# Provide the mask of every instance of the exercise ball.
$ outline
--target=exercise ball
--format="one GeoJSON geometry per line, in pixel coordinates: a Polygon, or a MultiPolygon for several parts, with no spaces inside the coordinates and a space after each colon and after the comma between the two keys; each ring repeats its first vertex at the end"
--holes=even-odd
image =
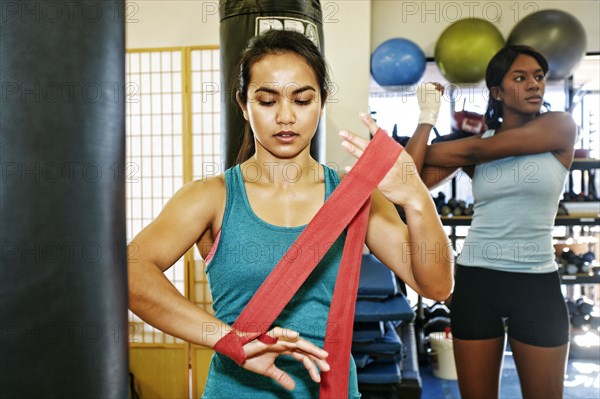
{"type": "Polygon", "coordinates": [[[485,76],[485,72],[488,62],[504,45],[504,38],[497,28],[486,20],[474,18],[458,20],[446,28],[437,40],[435,50],[435,62],[443,75],[450,83],[475,83],[481,81],[485,76]]]}
{"type": "Polygon", "coordinates": [[[586,53],[586,34],[583,26],[575,17],[566,12],[558,10],[544,10],[532,14],[518,22],[512,30],[507,40],[508,44],[531,46],[542,53],[547,58],[549,65],[549,79],[558,80],[568,78],[586,53]]]}
{"type": "Polygon", "coordinates": [[[371,73],[376,82],[382,86],[390,86],[411,85],[417,83],[424,74],[426,63],[426,58],[424,53],[417,44],[407,39],[401,38],[394,38],[386,41],[376,48],[371,57],[371,73]]]}

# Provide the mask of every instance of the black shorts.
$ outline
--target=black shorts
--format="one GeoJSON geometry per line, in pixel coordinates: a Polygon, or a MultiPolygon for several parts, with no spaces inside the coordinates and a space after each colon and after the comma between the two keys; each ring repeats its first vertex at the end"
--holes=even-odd
{"type": "Polygon", "coordinates": [[[569,320],[567,308],[561,290],[558,272],[541,274],[503,272],[477,267],[469,267],[457,265],[454,291],[451,302],[451,326],[453,336],[460,339],[473,340],[497,338],[504,335],[506,321],[508,336],[526,344],[544,347],[556,347],[569,343],[569,320]]]}

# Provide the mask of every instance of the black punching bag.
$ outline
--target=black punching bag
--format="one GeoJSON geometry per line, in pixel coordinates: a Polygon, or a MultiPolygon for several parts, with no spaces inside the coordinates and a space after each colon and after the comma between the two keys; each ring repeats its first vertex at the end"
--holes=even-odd
{"type": "Polygon", "coordinates": [[[0,116],[0,240],[1,244],[0,295],[0,397],[5,398],[127,398],[128,381],[127,332],[127,292],[125,246],[124,178],[125,113],[124,100],[124,5],[123,0],[62,2],[16,1],[1,3],[0,50],[2,97],[0,116]]]}
{"type": "MultiPolygon", "coordinates": [[[[235,162],[242,141],[245,121],[232,93],[232,79],[235,79],[236,67],[242,52],[252,37],[270,29],[276,29],[295,30],[303,33],[315,43],[323,53],[324,49],[321,6],[319,0],[220,0],[220,41],[222,93],[223,105],[221,112],[221,136],[222,160],[227,168],[232,166],[235,162]]],[[[325,162],[325,130],[321,123],[311,145],[311,155],[320,162],[325,162]]]]}

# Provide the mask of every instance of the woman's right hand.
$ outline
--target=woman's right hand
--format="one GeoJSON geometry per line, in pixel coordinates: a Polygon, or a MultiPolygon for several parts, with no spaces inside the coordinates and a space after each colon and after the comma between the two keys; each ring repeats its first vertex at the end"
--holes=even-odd
{"type": "MultiPolygon", "coordinates": [[[[377,188],[389,201],[404,208],[412,206],[413,203],[417,205],[425,198],[430,199],[429,192],[423,183],[419,175],[418,170],[411,155],[406,151],[402,151],[392,167],[378,185],[377,188]]],[[[369,144],[368,141],[348,131],[343,130],[339,132],[343,140],[342,147],[351,155],[357,159],[361,157],[369,144]]],[[[360,113],[362,121],[369,130],[372,135],[375,135],[379,128],[375,121],[365,113],[360,113]]]]}
{"type": "Polygon", "coordinates": [[[441,103],[441,97],[444,91],[444,87],[440,83],[432,82],[424,83],[418,86],[416,95],[420,110],[420,114],[418,122],[420,124],[428,124],[435,126],[438,116],[441,103]]]}
{"type": "Polygon", "coordinates": [[[280,355],[290,355],[295,359],[302,363],[307,370],[312,380],[318,383],[320,382],[320,377],[319,370],[324,372],[328,371],[330,367],[326,360],[328,353],[322,349],[310,342],[301,338],[298,332],[292,330],[276,327],[267,333],[268,336],[279,339],[274,344],[265,344],[257,339],[245,344],[243,348],[246,355],[246,359],[242,366],[245,369],[271,378],[288,390],[293,390],[295,386],[294,380],[285,372],[277,367],[274,363],[275,359],[280,355]]]}

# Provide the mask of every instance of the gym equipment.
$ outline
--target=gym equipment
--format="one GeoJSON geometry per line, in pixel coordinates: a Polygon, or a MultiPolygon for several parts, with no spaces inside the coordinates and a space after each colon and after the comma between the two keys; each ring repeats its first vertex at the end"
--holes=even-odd
{"type": "Polygon", "coordinates": [[[589,315],[593,312],[594,306],[594,302],[584,296],[580,297],[576,300],[577,309],[584,315],[589,315]]]}
{"type": "Polygon", "coordinates": [[[359,373],[368,365],[374,363],[384,363],[397,362],[401,361],[401,354],[397,354],[392,356],[384,355],[375,355],[367,353],[353,353],[352,356],[356,365],[357,369],[359,373]]]}
{"type": "MultiPolygon", "coordinates": [[[[440,192],[434,200],[438,213],[442,216],[450,216],[448,215],[457,216],[471,216],[474,211],[474,204],[468,204],[463,200],[458,200],[452,197],[447,203],[445,202],[446,198],[444,194],[440,192]]],[[[454,135],[454,133],[450,135],[441,136],[441,138],[448,136],[454,135]]],[[[462,132],[457,134],[463,134],[462,132]]],[[[468,134],[470,136],[472,135],[468,134]]]]}
{"type": "Polygon", "coordinates": [[[480,134],[484,133],[487,129],[487,124],[486,126],[484,115],[475,112],[464,110],[464,107],[462,111],[455,111],[452,116],[451,125],[453,132],[464,132],[474,134],[480,134]]]}
{"type": "Polygon", "coordinates": [[[595,259],[595,255],[593,252],[589,251],[581,256],[582,260],[585,262],[590,262],[590,263],[594,261],[595,259]]]}
{"type": "Polygon", "coordinates": [[[452,133],[436,136],[432,141],[432,143],[436,143],[457,140],[464,138],[471,137],[476,134],[484,133],[488,126],[484,123],[481,115],[467,111],[458,111],[454,113],[452,121],[452,133]]]}
{"type": "Polygon", "coordinates": [[[375,322],[392,320],[396,321],[401,320],[412,321],[416,315],[410,307],[406,298],[399,289],[397,279],[393,272],[388,268],[372,254],[363,254],[362,258],[355,313],[355,323],[375,322]]]}
{"type": "Polygon", "coordinates": [[[424,326],[424,332],[425,336],[429,335],[435,332],[443,332],[451,326],[451,321],[449,317],[441,316],[436,316],[427,321],[424,326]]]}
{"type": "Polygon", "coordinates": [[[572,263],[568,263],[565,267],[565,273],[569,275],[574,275],[578,273],[579,269],[576,265],[572,263]]]}
{"type": "Polygon", "coordinates": [[[358,291],[358,296],[362,299],[385,299],[399,293],[398,283],[393,272],[371,254],[363,254],[362,258],[358,291]]]}
{"type": "MultiPolygon", "coordinates": [[[[572,314],[570,319],[573,326],[577,328],[581,328],[590,323],[592,318],[591,316],[594,310],[594,302],[584,296],[580,296],[574,303],[571,307],[575,307],[572,314]]],[[[567,300],[567,306],[570,311],[569,304],[567,300]]],[[[593,321],[596,322],[596,320],[593,321]]]]}
{"type": "Polygon", "coordinates": [[[435,53],[435,61],[442,74],[450,83],[477,83],[484,78],[487,65],[491,59],[504,45],[504,40],[498,29],[488,21],[476,18],[470,18],[456,21],[444,30],[436,42],[435,53]]]}
{"type": "Polygon", "coordinates": [[[385,326],[383,321],[377,321],[375,322],[355,322],[353,329],[353,342],[357,343],[372,342],[376,340],[384,337],[385,333],[385,326]]]}
{"type": "Polygon", "coordinates": [[[574,302],[572,298],[566,298],[565,300],[567,307],[569,315],[573,315],[575,312],[577,308],[577,306],[575,302],[574,302]]]}
{"type": "MultiPolygon", "coordinates": [[[[53,19],[39,18],[40,4],[13,3],[10,10],[3,5],[3,19],[0,25],[0,52],[3,95],[0,116],[0,155],[2,174],[0,185],[0,233],[2,244],[0,311],[2,327],[0,366],[0,390],[2,398],[126,398],[128,390],[128,340],[125,208],[125,36],[123,18],[114,18],[116,10],[125,10],[123,0],[104,2],[83,0],[76,3],[67,17],[53,19]]],[[[52,9],[63,10],[58,4],[52,9]]]]}
{"type": "Polygon", "coordinates": [[[420,80],[424,73],[426,64],[426,58],[424,53],[416,43],[404,38],[394,38],[386,41],[381,44],[376,48],[371,57],[371,73],[375,81],[381,86],[392,86],[411,85],[416,83],[420,80]]]}
{"type": "MultiPolygon", "coordinates": [[[[237,64],[244,48],[252,37],[271,29],[281,29],[299,31],[305,34],[309,38],[323,51],[324,41],[320,0],[303,1],[299,0],[220,0],[219,4],[220,22],[220,40],[222,97],[224,101],[221,110],[221,146],[225,167],[229,167],[234,164],[242,142],[245,121],[235,99],[235,94],[231,90],[237,64]]],[[[320,162],[325,162],[325,141],[324,126],[321,125],[311,143],[311,155],[320,162]]]]}
{"type": "Polygon", "coordinates": [[[382,354],[366,353],[353,353],[352,355],[356,365],[359,374],[367,365],[374,363],[400,363],[403,357],[402,353],[398,353],[391,355],[382,354]]]}
{"type": "Polygon", "coordinates": [[[517,23],[511,31],[507,40],[508,44],[528,45],[539,51],[547,58],[549,65],[549,79],[556,80],[568,78],[584,56],[587,48],[586,39],[586,33],[581,23],[572,15],[564,11],[551,9],[536,12],[529,15],[517,23]]]}
{"type": "Polygon", "coordinates": [[[450,311],[448,307],[444,304],[440,302],[436,302],[429,307],[429,312],[430,318],[441,317],[450,317],[450,311]]]}
{"type": "Polygon", "coordinates": [[[570,248],[566,247],[562,251],[560,255],[557,259],[559,263],[564,269],[565,274],[573,275],[578,273],[587,274],[592,270],[592,263],[595,258],[594,252],[588,252],[582,255],[578,255],[573,252],[570,248]]]}
{"type": "Polygon", "coordinates": [[[399,320],[410,321],[414,320],[415,315],[408,303],[406,298],[401,294],[382,301],[358,300],[356,302],[356,307],[355,320],[362,322],[370,322],[382,320],[399,320]]]}
{"type": "Polygon", "coordinates": [[[421,382],[416,359],[415,330],[412,321],[414,315],[402,293],[401,283],[394,274],[373,255],[363,255],[352,343],[352,352],[356,365],[360,391],[364,398],[393,397],[400,396],[408,398],[420,398],[421,382]],[[361,322],[364,319],[380,321],[361,322]],[[401,312],[396,311],[399,303],[401,312]],[[398,318],[407,320],[398,322],[398,318]]]}
{"type": "Polygon", "coordinates": [[[384,362],[386,363],[377,362],[365,366],[357,376],[359,384],[395,384],[401,382],[401,371],[399,365],[394,362],[384,362]]]}
{"type": "Polygon", "coordinates": [[[352,348],[352,352],[357,354],[364,353],[370,353],[392,355],[401,353],[402,349],[402,343],[395,329],[395,326],[388,320],[385,324],[385,333],[384,337],[376,339],[374,341],[366,343],[359,343],[353,340],[352,348]]]}
{"type": "Polygon", "coordinates": [[[589,317],[589,315],[583,314],[578,311],[576,311],[570,318],[572,326],[577,328],[581,328],[588,323],[589,317]]]}

